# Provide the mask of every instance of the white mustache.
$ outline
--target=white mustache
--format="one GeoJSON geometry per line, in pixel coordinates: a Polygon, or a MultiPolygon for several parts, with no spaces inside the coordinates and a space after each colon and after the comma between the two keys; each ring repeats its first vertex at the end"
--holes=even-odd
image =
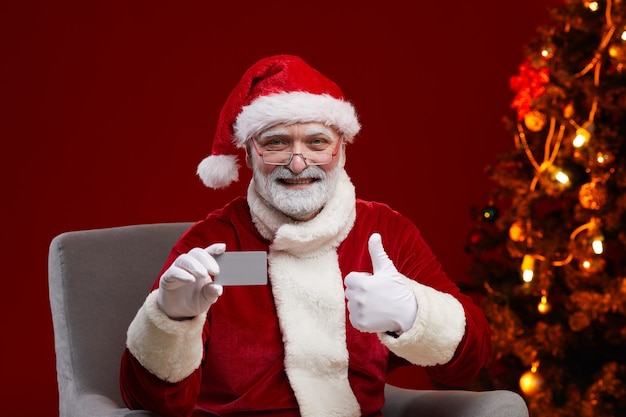
{"type": "Polygon", "coordinates": [[[282,167],[271,172],[270,176],[271,180],[282,180],[289,179],[294,180],[308,178],[320,179],[325,180],[326,178],[326,173],[320,168],[316,166],[308,167],[299,173],[297,174],[294,173],[286,167],[282,167]]]}

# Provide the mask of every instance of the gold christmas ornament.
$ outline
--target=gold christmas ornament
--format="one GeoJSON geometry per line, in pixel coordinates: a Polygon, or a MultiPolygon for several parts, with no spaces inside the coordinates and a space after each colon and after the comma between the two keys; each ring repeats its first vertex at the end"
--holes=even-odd
{"type": "Polygon", "coordinates": [[[521,377],[519,383],[521,389],[523,393],[527,396],[532,396],[536,394],[542,389],[544,384],[544,380],[542,376],[538,374],[537,369],[534,365],[530,370],[526,371],[521,377]]]}
{"type": "Polygon", "coordinates": [[[548,302],[547,298],[547,294],[546,296],[545,294],[541,296],[541,299],[537,307],[539,313],[542,314],[548,314],[552,309],[552,305],[548,302]]]}
{"type": "Polygon", "coordinates": [[[568,319],[569,326],[572,331],[577,332],[582,330],[588,327],[591,323],[591,318],[586,314],[580,311],[579,311],[570,315],[568,319]]]}
{"type": "Polygon", "coordinates": [[[547,120],[547,116],[541,112],[534,110],[524,115],[524,123],[528,130],[533,132],[537,132],[541,131],[544,127],[547,120]]]}
{"type": "Polygon", "coordinates": [[[614,44],[610,46],[609,45],[608,52],[610,57],[616,61],[622,63],[626,62],[626,46],[623,42],[620,44],[614,44]]]}
{"type": "Polygon", "coordinates": [[[573,104],[572,103],[568,103],[564,108],[563,111],[563,115],[565,119],[570,119],[574,116],[575,112],[575,109],[573,104]]]}
{"type": "Polygon", "coordinates": [[[509,229],[509,237],[512,241],[517,242],[523,242],[526,238],[526,232],[522,221],[518,220],[511,225],[509,229]]]}
{"type": "Polygon", "coordinates": [[[594,210],[598,210],[606,204],[608,197],[608,193],[604,184],[600,183],[596,181],[591,182],[582,185],[579,191],[579,200],[581,204],[584,208],[594,210]]]}

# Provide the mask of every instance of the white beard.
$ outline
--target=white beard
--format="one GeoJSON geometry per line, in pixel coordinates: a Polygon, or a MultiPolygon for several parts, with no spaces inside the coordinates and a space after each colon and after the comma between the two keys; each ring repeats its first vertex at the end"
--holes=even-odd
{"type": "Polygon", "coordinates": [[[335,191],[339,178],[338,174],[343,168],[343,154],[341,151],[339,163],[328,173],[318,166],[310,166],[298,174],[295,174],[286,167],[280,167],[272,171],[269,175],[265,175],[254,167],[253,172],[254,186],[259,195],[270,205],[285,215],[296,220],[309,217],[320,211],[335,191]],[[300,178],[319,178],[306,189],[288,189],[280,183],[280,179],[287,178],[293,179],[300,178]]]}

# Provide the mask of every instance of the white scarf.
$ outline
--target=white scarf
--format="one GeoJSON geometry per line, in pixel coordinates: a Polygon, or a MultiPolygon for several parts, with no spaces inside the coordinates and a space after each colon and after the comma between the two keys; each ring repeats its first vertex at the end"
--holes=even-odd
{"type": "Polygon", "coordinates": [[[258,194],[251,183],[248,189],[248,199],[253,221],[261,234],[272,242],[269,249],[269,267],[270,279],[285,349],[285,369],[300,408],[301,415],[307,417],[351,417],[360,416],[360,408],[348,380],[348,353],[346,343],[346,329],[345,298],[343,282],[338,262],[337,248],[353,227],[356,215],[355,190],[347,174],[342,169],[335,192],[318,215],[308,222],[297,222],[280,213],[266,203],[258,194]]]}

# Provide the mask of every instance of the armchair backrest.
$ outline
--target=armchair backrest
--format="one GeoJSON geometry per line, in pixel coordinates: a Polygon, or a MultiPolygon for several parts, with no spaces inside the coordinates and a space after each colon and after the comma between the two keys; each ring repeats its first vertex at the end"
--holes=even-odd
{"type": "Polygon", "coordinates": [[[125,345],[127,327],[143,302],[176,240],[193,223],[170,223],[116,227],[106,229],[66,232],[54,238],[50,245],[49,258],[49,294],[53,320],[61,417],[77,415],[97,415],[99,411],[90,408],[112,408],[111,400],[119,408],[124,408],[118,385],[120,358],[125,345]]]}

